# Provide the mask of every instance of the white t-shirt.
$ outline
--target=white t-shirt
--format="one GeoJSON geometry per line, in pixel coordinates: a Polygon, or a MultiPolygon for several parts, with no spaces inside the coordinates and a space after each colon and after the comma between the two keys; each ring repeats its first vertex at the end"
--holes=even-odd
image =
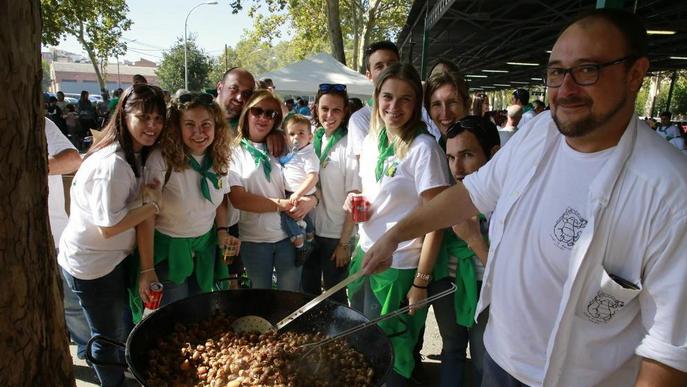
{"type": "Polygon", "coordinates": [[[492,304],[488,326],[484,339],[486,348],[495,361],[510,374],[527,385],[541,385],[545,367],[547,346],[563,296],[563,286],[568,276],[571,251],[588,222],[590,208],[587,208],[588,188],[616,147],[593,153],[581,153],[572,149],[561,135],[558,147],[553,147],[542,164],[544,169],[512,209],[501,242],[502,249],[508,252],[508,259],[503,259],[500,266],[494,266],[492,304]],[[541,333],[540,335],[513,335],[513,327],[527,327],[541,333]]]}
{"type": "MultiPolygon", "coordinates": [[[[347,154],[348,136],[344,136],[334,145],[320,170],[320,181],[322,200],[316,208],[314,219],[316,236],[336,239],[340,238],[344,222],[347,214],[343,209],[343,205],[349,192],[362,190],[358,171],[358,159],[347,154]]],[[[322,149],[324,149],[329,139],[325,134],[322,139],[322,149]]]]}
{"type": "Polygon", "coordinates": [[[500,145],[503,146],[507,143],[510,138],[514,135],[517,128],[509,126],[505,126],[504,128],[498,129],[498,131],[500,139],[500,145]]]}
{"type": "Polygon", "coordinates": [[[128,213],[130,208],[140,205],[139,185],[141,180],[136,178],[132,169],[125,159],[123,150],[115,143],[92,154],[84,160],[74,178],[70,192],[70,216],[68,224],[61,237],[59,247],[58,263],[74,277],[85,280],[100,278],[108,274],[128,255],[134,250],[136,230],[132,228],[108,239],[103,238],[97,227],[110,227],[119,223],[128,213]]]}
{"type": "Polygon", "coordinates": [[[519,122],[519,127],[523,127],[525,124],[527,122],[536,116],[535,112],[532,110],[530,110],[523,113],[520,121],[519,122]]]}
{"type": "Polygon", "coordinates": [[[348,154],[354,156],[360,156],[362,150],[363,142],[368,133],[371,117],[371,106],[365,106],[360,109],[351,115],[348,125],[348,154]]]}
{"type": "MultiPolygon", "coordinates": [[[[285,188],[287,191],[294,192],[298,190],[307,177],[309,173],[319,173],[319,160],[311,143],[306,145],[306,146],[298,150],[288,162],[284,165],[283,170],[285,181],[285,188]]],[[[312,189],[305,193],[305,195],[310,195],[315,193],[316,189],[314,186],[312,189]]]]}
{"type": "MultiPolygon", "coordinates": [[[[371,204],[372,214],[369,221],[360,224],[360,245],[365,252],[388,230],[422,204],[421,194],[429,189],[451,185],[445,154],[431,135],[419,135],[413,141],[405,157],[401,161],[395,156],[389,157],[385,162],[383,175],[379,184],[376,180],[375,169],[379,153],[376,136],[372,132],[364,140],[360,161],[360,175],[362,183],[362,193],[371,204]],[[386,172],[395,170],[391,178],[386,172]]],[[[393,255],[392,268],[404,269],[417,268],[423,237],[400,243],[393,255]]]]}
{"type": "MultiPolygon", "coordinates": [[[[231,172],[229,178],[229,182],[232,187],[236,186],[243,187],[247,192],[265,197],[284,198],[284,180],[281,166],[273,156],[269,156],[271,167],[270,180],[268,181],[263,171],[262,165],[257,165],[251,154],[240,145],[232,152],[231,172]]],[[[240,211],[239,224],[240,240],[250,242],[261,242],[272,243],[280,241],[288,237],[281,227],[281,218],[279,212],[257,213],[240,211]]],[[[258,143],[252,143],[257,148],[266,152],[266,145],[258,143]]]]}
{"type": "MultiPolygon", "coordinates": [[[[65,210],[64,189],[62,175],[48,175],[48,184],[49,196],[48,200],[50,225],[56,249],[59,245],[60,237],[68,222],[68,217],[65,210]]],[[[76,151],[76,149],[71,142],[67,139],[54,122],[45,117],[45,130],[48,152],[48,156],[54,156],[66,150],[70,149],[76,151]]]]}
{"type": "Polygon", "coordinates": [[[670,124],[665,126],[660,124],[656,127],[656,132],[676,147],[682,151],[684,151],[685,147],[685,142],[682,136],[681,131],[676,125],[670,124]]]}
{"type": "Polygon", "coordinates": [[[431,118],[428,112],[425,108],[426,107],[422,106],[422,118],[425,123],[426,123],[428,132],[434,136],[437,142],[440,141],[442,135],[441,132],[434,121],[431,118]]]}
{"type": "MultiPolygon", "coordinates": [[[[173,171],[169,176],[169,180],[164,184],[161,203],[161,212],[156,216],[155,228],[164,234],[174,237],[192,238],[203,235],[211,229],[214,223],[216,211],[222,201],[225,194],[229,192],[229,184],[227,176],[218,176],[219,189],[215,189],[212,183],[207,181],[212,202],[208,201],[202,194],[200,188],[201,175],[190,167],[181,171],[173,171]]],[[[146,162],[146,169],[154,171],[155,175],[164,178],[168,168],[160,150],[156,149],[151,153],[146,162]]],[[[202,165],[203,156],[194,156],[197,162],[202,165]]],[[[210,168],[211,173],[215,170],[210,168]]]]}

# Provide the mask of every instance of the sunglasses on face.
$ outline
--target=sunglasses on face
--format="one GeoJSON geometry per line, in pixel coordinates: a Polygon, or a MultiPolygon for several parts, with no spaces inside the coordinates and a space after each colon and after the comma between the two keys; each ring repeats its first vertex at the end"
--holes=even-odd
{"type": "Polygon", "coordinates": [[[179,103],[188,103],[193,102],[208,106],[212,105],[214,101],[214,97],[210,94],[206,93],[186,93],[178,97],[179,103]]]}
{"type": "Polygon", "coordinates": [[[345,92],[346,90],[346,85],[340,84],[323,83],[319,85],[319,91],[323,93],[327,93],[331,91],[340,92],[345,92]]]}
{"type": "Polygon", "coordinates": [[[277,116],[277,112],[273,110],[269,109],[265,109],[255,106],[257,107],[250,107],[249,112],[255,117],[262,117],[268,119],[274,120],[277,116]]]}
{"type": "Polygon", "coordinates": [[[477,118],[467,118],[458,121],[448,128],[446,135],[447,138],[452,138],[458,135],[461,129],[476,129],[483,130],[480,120],[477,118]]]}

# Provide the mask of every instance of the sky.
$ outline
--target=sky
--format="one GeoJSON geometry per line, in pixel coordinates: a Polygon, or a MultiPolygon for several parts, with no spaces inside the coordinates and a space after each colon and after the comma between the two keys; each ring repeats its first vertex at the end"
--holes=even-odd
{"type": "MultiPolygon", "coordinates": [[[[189,11],[196,5],[205,1],[177,0],[127,0],[129,11],[128,17],[133,21],[130,30],[123,33],[123,38],[129,48],[123,59],[135,61],[142,57],[159,63],[162,57],[162,51],[170,48],[178,37],[183,37],[184,29],[184,21],[189,11]]],[[[195,8],[188,19],[188,34],[196,34],[196,41],[199,47],[203,49],[211,56],[218,56],[223,52],[225,44],[233,47],[239,40],[245,29],[250,29],[252,20],[247,14],[246,8],[237,14],[233,14],[228,0],[218,0],[218,5],[205,5],[195,8]]],[[[56,47],[61,49],[87,56],[75,38],[68,36],[56,47]]],[[[244,6],[250,3],[244,0],[244,6]]]]}

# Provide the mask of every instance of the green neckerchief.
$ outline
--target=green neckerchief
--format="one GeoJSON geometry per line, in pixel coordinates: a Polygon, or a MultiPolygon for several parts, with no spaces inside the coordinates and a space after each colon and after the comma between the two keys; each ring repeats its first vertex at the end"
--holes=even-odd
{"type": "Polygon", "coordinates": [[[262,164],[263,171],[268,182],[270,182],[271,169],[271,165],[269,157],[265,152],[258,149],[254,146],[251,142],[244,138],[241,138],[241,145],[250,153],[253,158],[257,167],[262,164]]]}
{"type": "MultiPolygon", "coordinates": [[[[414,315],[406,314],[377,323],[389,338],[394,352],[394,362],[393,367],[396,372],[407,378],[411,376],[415,363],[412,353],[412,349],[416,344],[425,322],[428,308],[424,307],[416,311],[414,315]]],[[[398,269],[390,268],[382,272],[368,276],[364,276],[348,286],[349,297],[360,291],[365,291],[363,286],[365,281],[369,281],[373,294],[381,306],[380,316],[401,308],[402,301],[406,300],[407,294],[411,287],[417,271],[416,269],[398,269]]],[[[349,270],[349,275],[357,272],[361,269],[364,253],[358,244],[355,251],[349,270]]]]}
{"type": "MultiPolygon", "coordinates": [[[[376,182],[380,182],[382,177],[384,173],[384,165],[387,159],[395,154],[395,150],[392,142],[389,142],[386,128],[382,127],[378,135],[378,149],[379,153],[375,169],[376,182]]],[[[425,126],[419,126],[415,131],[414,138],[421,134],[429,134],[425,126]]]]}
{"type": "MultiPolygon", "coordinates": [[[[168,262],[168,273],[167,280],[180,284],[193,274],[199,287],[204,292],[212,292],[215,280],[228,277],[228,267],[223,264],[218,264],[216,256],[217,234],[214,227],[206,233],[196,238],[181,238],[171,237],[156,230],[154,236],[154,260],[155,266],[164,261],[168,262]]],[[[130,303],[135,322],[139,321],[143,310],[143,306],[138,291],[138,277],[139,269],[138,258],[130,269],[130,279],[129,287],[130,303]]]]}
{"type": "Polygon", "coordinates": [[[442,134],[438,142],[438,143],[445,154],[446,153],[447,139],[447,137],[446,136],[442,134]]]}
{"type": "Polygon", "coordinates": [[[228,121],[229,126],[233,129],[237,128],[239,121],[239,117],[233,117],[235,118],[230,118],[228,121]]]}
{"type": "Polygon", "coordinates": [[[322,140],[325,133],[325,129],[321,127],[317,129],[313,143],[314,150],[319,158],[321,166],[328,156],[335,144],[343,138],[347,133],[347,129],[340,127],[335,130],[332,135],[328,140],[324,150],[322,150],[322,140]]]}
{"type": "Polygon", "coordinates": [[[212,165],[212,158],[205,154],[202,161],[202,167],[192,155],[187,155],[187,162],[190,167],[201,175],[200,188],[203,197],[212,203],[211,195],[210,194],[208,180],[212,183],[215,189],[219,189],[219,185],[218,176],[213,172],[209,172],[212,165]]]}
{"type": "MultiPolygon", "coordinates": [[[[433,271],[433,279],[438,280],[449,277],[448,266],[449,256],[457,257],[456,277],[455,284],[457,288],[454,294],[454,305],[456,316],[456,321],[459,325],[471,328],[474,324],[478,295],[477,283],[473,258],[475,255],[474,251],[468,248],[467,243],[456,236],[451,228],[445,230],[443,239],[433,271]]],[[[486,219],[480,213],[480,220],[486,219]]],[[[486,233],[483,239],[488,240],[486,233]]]]}
{"type": "Polygon", "coordinates": [[[372,107],[374,103],[374,98],[372,97],[370,97],[367,101],[368,106],[372,107]]]}

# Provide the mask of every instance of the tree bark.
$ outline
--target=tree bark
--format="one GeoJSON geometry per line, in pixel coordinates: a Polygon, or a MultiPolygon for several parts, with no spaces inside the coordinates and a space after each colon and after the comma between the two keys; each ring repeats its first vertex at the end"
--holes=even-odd
{"type": "Polygon", "coordinates": [[[0,116],[0,150],[0,182],[0,265],[3,269],[4,284],[0,296],[0,386],[75,386],[65,327],[61,292],[53,242],[48,224],[47,155],[40,85],[42,75],[40,50],[41,40],[40,0],[13,1],[0,0],[0,33],[3,43],[0,47],[0,116]]]}
{"type": "Polygon", "coordinates": [[[343,64],[346,65],[342,31],[341,28],[340,19],[339,0],[327,0],[327,10],[328,28],[332,53],[335,58],[343,64]]]}

